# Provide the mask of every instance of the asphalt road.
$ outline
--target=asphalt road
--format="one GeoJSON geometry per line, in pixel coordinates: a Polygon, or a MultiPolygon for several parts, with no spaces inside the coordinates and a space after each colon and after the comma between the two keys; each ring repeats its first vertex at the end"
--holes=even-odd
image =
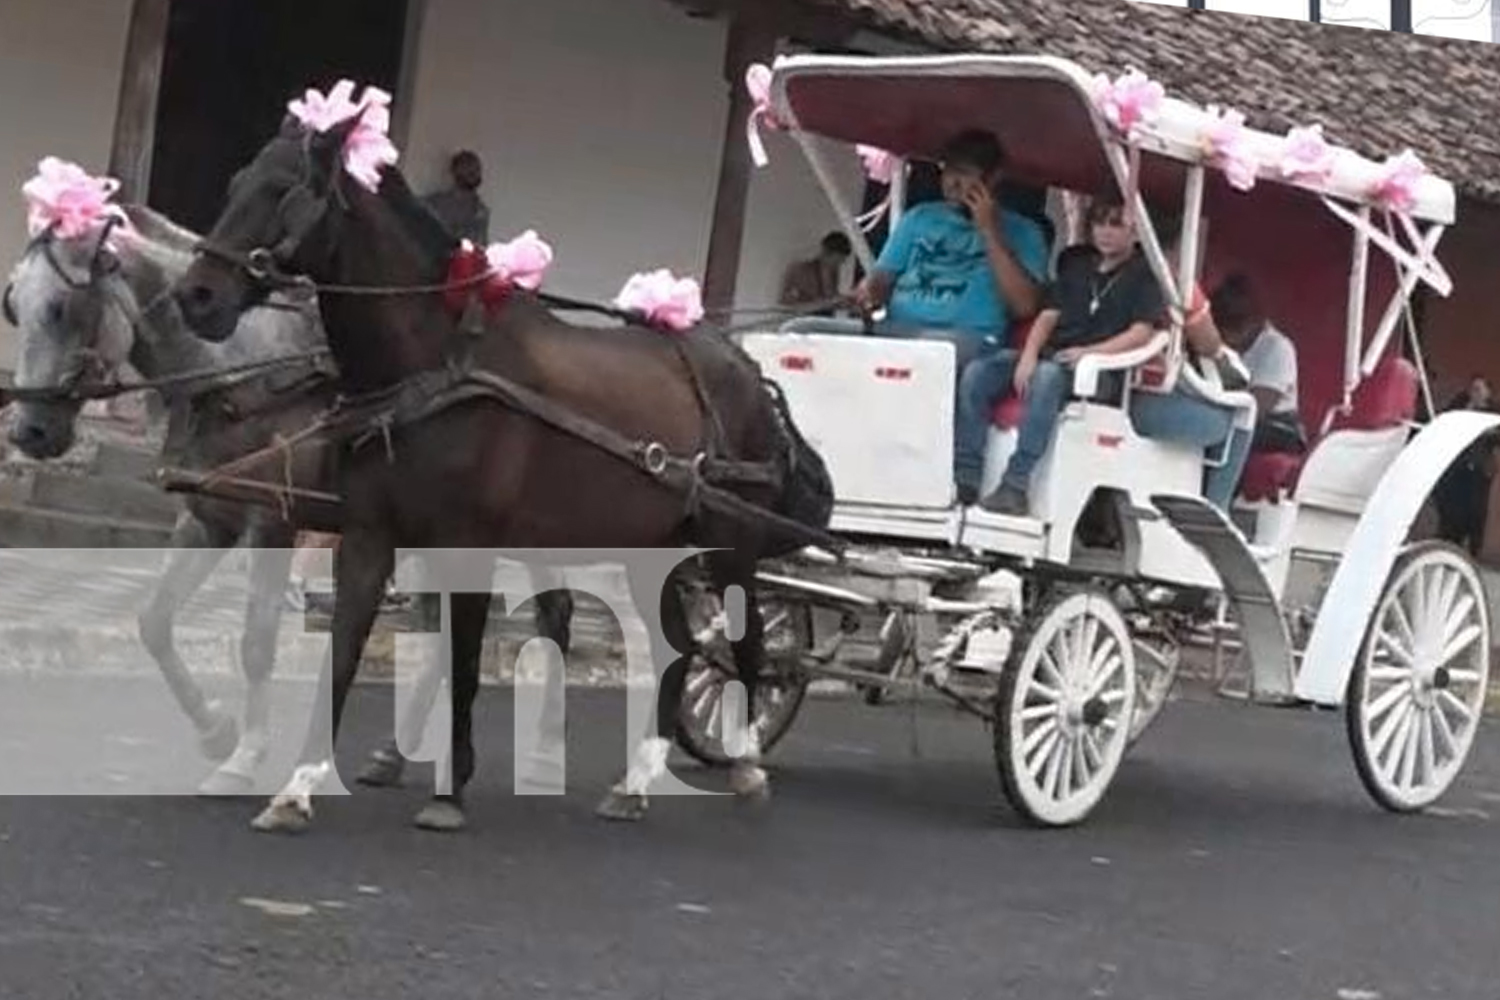
{"type": "MultiPolygon", "coordinates": [[[[1339,717],[1212,702],[1176,702],[1137,750],[1088,826],[1064,833],[1024,830],[1000,802],[985,729],[945,710],[871,709],[845,699],[810,700],[799,727],[775,754],[775,798],[762,808],[713,797],[657,798],[645,824],[628,828],[596,821],[590,810],[616,773],[624,740],[622,695],[604,690],[570,694],[569,793],[560,798],[512,796],[508,692],[487,687],[481,697],[481,771],[472,792],[471,829],[452,837],[421,833],[408,822],[425,798],[417,771],[409,788],[321,799],[313,830],[297,839],[256,834],[247,827],[261,800],[207,801],[186,797],[0,798],[0,998],[234,998],[661,997],[724,1000],[786,998],[1092,998],[1267,1000],[1500,996],[1500,858],[1492,815],[1500,815],[1500,747],[1491,730],[1441,816],[1394,817],[1367,801],[1350,764],[1339,717]]],[[[51,712],[17,709],[13,680],[0,684],[0,733],[12,771],[36,767],[88,737],[70,726],[68,713],[97,698],[137,735],[113,736],[105,764],[127,771],[153,756],[196,764],[184,731],[158,687],[135,681],[79,681],[51,712]]],[[[349,775],[392,718],[389,690],[365,687],[351,702],[343,769],[349,775]]],[[[716,788],[721,778],[684,769],[683,776],[716,788]]]]}

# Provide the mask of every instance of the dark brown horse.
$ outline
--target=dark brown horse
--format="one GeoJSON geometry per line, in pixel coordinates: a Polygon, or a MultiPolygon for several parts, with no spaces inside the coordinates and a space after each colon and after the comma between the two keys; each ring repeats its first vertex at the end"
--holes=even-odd
{"type": "MultiPolygon", "coordinates": [[[[369,193],[344,171],[342,152],[354,122],[315,134],[291,118],[231,184],[227,207],[176,290],[185,315],[199,335],[214,342],[228,336],[240,315],[280,284],[300,279],[316,285],[329,343],[349,394],[354,430],[382,427],[343,456],[340,491],[346,503],[333,628],[330,731],[312,733],[294,779],[257,820],[259,829],[302,829],[311,816],[310,795],[329,770],[340,717],[397,548],[594,550],[701,548],[712,585],[744,591],[744,630],[733,651],[750,706],[762,664],[762,624],[754,594],[758,562],[821,539],[832,505],[832,482],[753,362],[726,337],[707,330],[680,337],[635,324],[603,329],[565,324],[531,294],[518,291],[486,315],[481,334],[469,335],[444,301],[456,243],[414,197],[398,170],[385,169],[378,193],[369,193]],[[617,453],[568,422],[579,416],[612,441],[636,444],[617,453]],[[455,383],[472,390],[488,375],[501,376],[505,392],[454,392],[455,383]],[[735,483],[732,494],[692,475],[717,469],[735,483]],[[736,511],[736,497],[781,516],[773,521],[736,511]]],[[[673,661],[660,677],[654,738],[643,739],[625,776],[599,806],[602,816],[635,820],[645,813],[647,788],[663,776],[692,642],[676,583],[658,594],[643,592],[646,579],[623,560],[653,640],[654,662],[673,661]]],[[[447,829],[462,825],[461,795],[474,770],[470,721],[488,593],[452,594],[452,795],[439,795],[417,819],[424,826],[447,829]]],[[[753,730],[748,751],[731,770],[731,787],[742,796],[765,793],[753,730]]]]}

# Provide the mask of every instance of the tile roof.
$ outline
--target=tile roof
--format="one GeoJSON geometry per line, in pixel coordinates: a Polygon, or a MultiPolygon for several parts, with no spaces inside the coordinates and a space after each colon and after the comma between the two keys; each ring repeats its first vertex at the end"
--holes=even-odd
{"type": "Polygon", "coordinates": [[[1500,204],[1500,45],[1255,16],[1193,10],[1125,0],[797,0],[805,8],[840,11],[882,31],[937,49],[1044,54],[1070,59],[1090,71],[1121,72],[1130,64],[1163,83],[1172,95],[1204,105],[1212,103],[1237,107],[1253,127],[1280,132],[1292,126],[1322,122],[1329,138],[1376,160],[1409,147],[1464,195],[1500,204]]]}

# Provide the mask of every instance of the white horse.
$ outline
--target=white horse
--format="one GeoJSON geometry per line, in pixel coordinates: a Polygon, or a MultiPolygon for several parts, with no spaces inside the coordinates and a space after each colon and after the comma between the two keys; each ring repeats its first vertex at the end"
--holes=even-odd
{"type": "MultiPolygon", "coordinates": [[[[179,468],[208,473],[296,434],[312,423],[333,400],[337,379],[312,356],[326,345],[316,303],[279,302],[246,314],[232,339],[211,345],[188,331],[168,290],[189,265],[198,236],[143,206],[121,206],[129,222],[103,234],[67,240],[46,232],[28,245],[4,292],[4,313],[19,332],[16,411],[9,440],[35,460],[58,458],[72,448],[82,401],[67,387],[109,380],[127,362],[149,382],[157,383],[170,415],[162,459],[179,468]],[[285,367],[170,382],[195,373],[224,371],[284,359],[285,367]]],[[[304,527],[337,532],[336,520],[294,508],[291,517],[275,507],[188,495],[174,531],[172,556],[139,622],[140,635],[181,707],[195,727],[203,754],[220,765],[199,788],[208,795],[246,794],[269,750],[269,688],[296,531],[304,527]],[[247,692],[241,726],[203,691],[181,661],[173,641],[175,617],[230,550],[241,543],[253,550],[247,616],[240,649],[247,692]]],[[[236,477],[335,493],[331,449],[317,440],[298,444],[289,468],[279,454],[234,472],[236,477]]],[[[536,601],[540,631],[566,649],[573,601],[567,591],[553,589],[536,601]]],[[[402,721],[403,744],[410,746],[424,724],[440,686],[436,663],[418,682],[415,700],[402,721]]],[[[360,780],[377,786],[398,783],[404,762],[391,741],[375,754],[360,780]]],[[[560,711],[560,676],[549,676],[548,715],[560,711]]]]}

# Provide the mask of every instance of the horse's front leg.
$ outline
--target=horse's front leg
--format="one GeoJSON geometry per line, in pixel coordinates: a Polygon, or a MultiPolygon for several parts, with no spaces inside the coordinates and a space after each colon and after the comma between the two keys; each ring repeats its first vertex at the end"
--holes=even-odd
{"type": "MultiPolygon", "coordinates": [[[[397,787],[402,783],[406,761],[402,748],[414,751],[418,748],[444,678],[442,660],[426,664],[418,675],[410,695],[405,701],[405,709],[397,721],[396,734],[381,747],[373,751],[356,779],[359,783],[374,787],[397,787]]],[[[440,632],[442,593],[433,592],[418,595],[415,601],[422,632],[440,632]]]]}
{"type": "Polygon", "coordinates": [[[241,642],[241,665],[246,679],[246,699],[243,714],[242,736],[233,755],[206,780],[200,791],[207,795],[235,795],[248,793],[254,785],[256,773],[269,752],[271,680],[274,671],[285,588],[290,575],[292,534],[276,526],[255,526],[246,541],[251,550],[251,567],[245,624],[241,642]]]}
{"type": "Polygon", "coordinates": [[[234,752],[238,739],[235,720],[215,703],[209,701],[178,655],[174,641],[174,621],[184,605],[202,586],[236,541],[231,532],[210,525],[186,509],[179,517],[173,533],[173,549],[166,568],[147,606],[138,617],[138,633],[143,644],[156,662],[171,692],[196,729],[201,750],[211,760],[222,761],[234,752]]]}
{"type": "Polygon", "coordinates": [[[317,701],[300,761],[289,782],[252,823],[257,830],[299,832],[307,827],[313,815],[311,795],[334,770],[333,755],[344,707],[385,593],[386,583],[394,567],[394,548],[388,537],[365,529],[345,533],[336,561],[334,615],[332,625],[332,670],[320,672],[317,701]],[[326,704],[329,715],[321,714],[326,704]]]}
{"type": "Polygon", "coordinates": [[[451,768],[451,791],[434,795],[433,800],[416,816],[416,824],[423,829],[445,832],[457,831],[464,826],[463,793],[475,770],[475,758],[472,740],[472,713],[479,686],[481,652],[491,598],[489,593],[454,594],[451,598],[452,670],[450,690],[452,699],[451,768]]]}

